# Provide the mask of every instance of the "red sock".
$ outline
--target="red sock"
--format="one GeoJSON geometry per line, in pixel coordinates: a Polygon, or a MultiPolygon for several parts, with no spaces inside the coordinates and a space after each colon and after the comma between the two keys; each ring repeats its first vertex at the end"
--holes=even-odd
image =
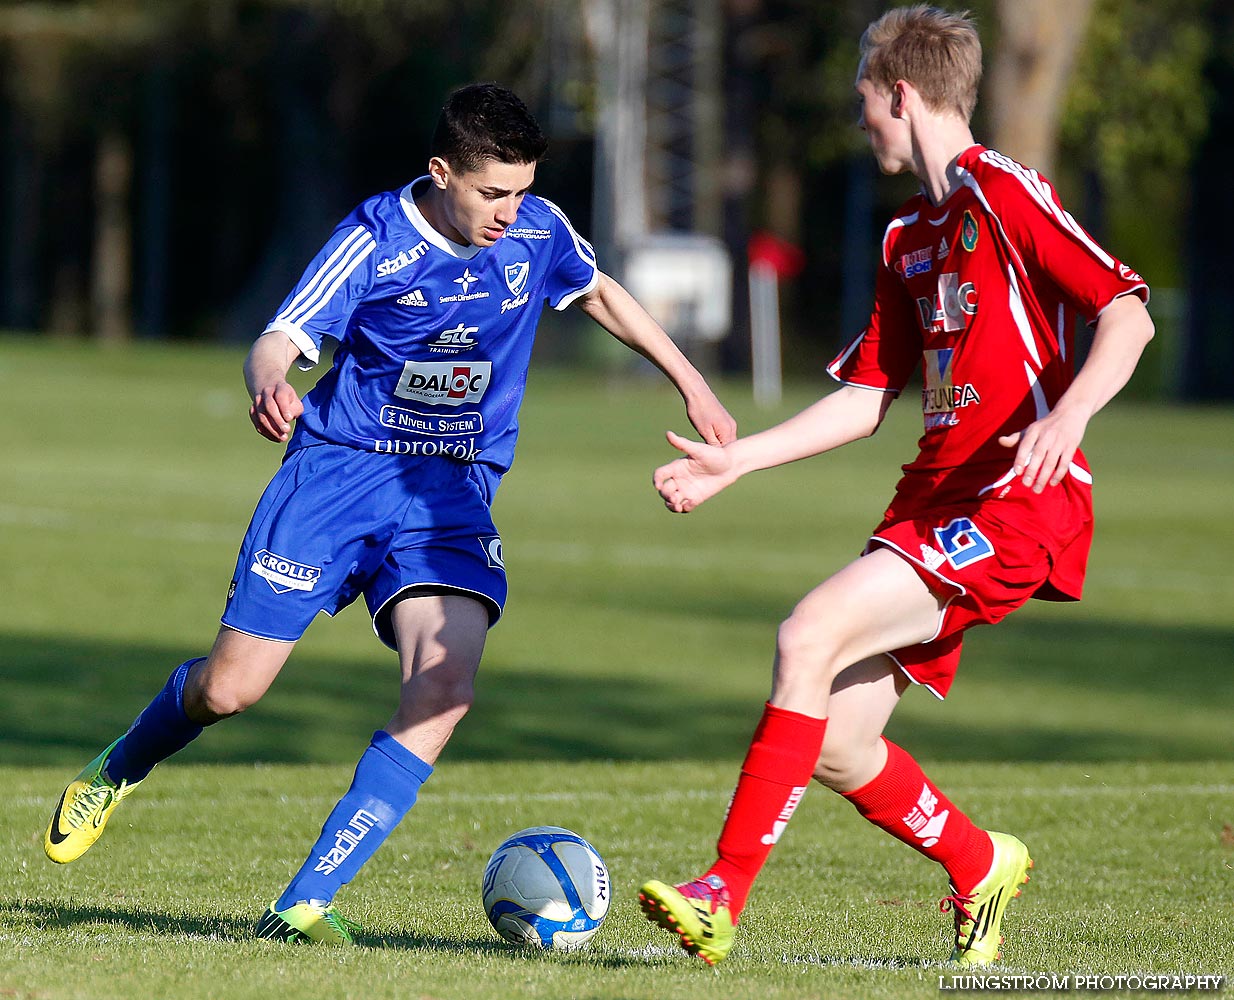
{"type": "Polygon", "coordinates": [[[969,892],[989,871],[993,858],[993,846],[988,835],[969,820],[926,776],[915,760],[904,750],[884,738],[888,753],[887,763],[878,776],[860,788],[843,794],[864,818],[943,866],[958,892],[969,892]]]}
{"type": "Polygon", "coordinates": [[[730,905],[735,919],[741,911],[754,881],[805,791],[819,758],[826,721],[772,706],[769,702],[755,732],[717,844],[719,858],[706,874],[716,874],[723,878],[730,892],[730,905]]]}

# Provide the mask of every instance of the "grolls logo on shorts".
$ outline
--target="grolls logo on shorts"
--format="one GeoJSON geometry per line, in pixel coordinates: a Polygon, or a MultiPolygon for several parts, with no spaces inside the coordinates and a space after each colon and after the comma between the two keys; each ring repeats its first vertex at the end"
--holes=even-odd
{"type": "Polygon", "coordinates": [[[480,402],[488,387],[491,377],[491,362],[479,361],[467,363],[407,361],[394,393],[402,398],[452,406],[480,402]]]}
{"type": "Polygon", "coordinates": [[[292,590],[307,591],[313,590],[322,573],[321,568],[296,562],[264,549],[255,554],[250,570],[267,581],[275,593],[282,594],[292,590]]]}

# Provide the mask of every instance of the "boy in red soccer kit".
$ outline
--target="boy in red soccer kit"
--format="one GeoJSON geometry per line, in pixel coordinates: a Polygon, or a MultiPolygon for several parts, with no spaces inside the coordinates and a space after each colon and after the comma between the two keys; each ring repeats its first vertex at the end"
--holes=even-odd
{"type": "Polygon", "coordinates": [[[689,512],[748,472],[803,459],[871,435],[921,362],[924,435],[864,553],[806,595],[779,628],[771,695],[755,732],[717,844],[718,859],[701,877],[675,886],[652,879],[638,893],[646,917],[677,935],[684,949],[712,964],[725,958],[753,882],[812,778],[845,796],[867,820],[943,866],[951,886],[942,906],[955,916],[954,964],[983,966],[999,957],[1002,913],[1027,879],[1032,860],[1020,839],[977,827],[883,730],[902,694],[913,682],[944,698],[957,668],[965,629],[998,620],[1030,599],[1079,600],[1092,531],[1091,474],[1079,446],[1089,419],[1125,385],[1153,331],[1144,279],[1100,248],[1063,208],[1046,178],[975,141],[969,126],[981,73],[981,43],[969,17],[919,5],[893,10],[871,24],[863,36],[856,88],[862,106],[860,122],[883,173],[911,172],[922,184],[885,230],[873,312],[866,328],[827,368],[842,387],[780,425],[719,447],[668,435],[684,456],[656,470],[654,482],[670,511],[689,512]],[[1077,313],[1095,326],[1090,353],[1074,374],[1073,326],[1077,313]]]}

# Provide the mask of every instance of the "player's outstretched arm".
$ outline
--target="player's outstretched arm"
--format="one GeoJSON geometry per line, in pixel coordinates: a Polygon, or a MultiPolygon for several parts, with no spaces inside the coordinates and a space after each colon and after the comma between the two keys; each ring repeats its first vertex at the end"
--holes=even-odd
{"type": "Polygon", "coordinates": [[[894,399],[894,394],[845,385],[784,422],[766,430],[721,447],[690,441],[670,431],[667,439],[685,455],[656,470],[652,482],[671,511],[688,513],[748,472],[785,464],[816,455],[874,434],[894,399]]]}
{"type": "Polygon", "coordinates": [[[721,445],[736,439],[736,423],[703,378],[662,328],[620,284],[608,275],[600,273],[597,287],[576,301],[580,308],[619,341],[651,361],[668,377],[682,396],[690,422],[707,443],[721,445]]]}
{"type": "Polygon", "coordinates": [[[1013,465],[1016,474],[1022,476],[1024,484],[1040,494],[1047,485],[1056,486],[1062,481],[1081,442],[1089,420],[1123,388],[1132,375],[1145,347],[1154,335],[1155,328],[1144,304],[1138,297],[1129,294],[1119,297],[1107,306],[1098,319],[1091,348],[1083,365],[1072,383],[1049,414],[1019,432],[998,438],[1001,445],[1016,449],[1013,465]]]}
{"type": "Polygon", "coordinates": [[[253,403],[249,411],[250,419],[259,434],[273,442],[285,442],[289,437],[292,421],[302,414],[304,407],[296,391],[286,380],[287,373],[300,352],[288,337],[280,331],[272,331],[257,337],[244,363],[245,383],[253,403]]]}

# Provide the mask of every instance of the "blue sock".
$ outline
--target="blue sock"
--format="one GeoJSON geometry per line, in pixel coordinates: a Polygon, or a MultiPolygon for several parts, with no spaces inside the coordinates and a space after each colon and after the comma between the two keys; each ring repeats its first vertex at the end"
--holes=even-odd
{"type": "Polygon", "coordinates": [[[132,783],[142,780],[156,764],[182,749],[202,732],[202,727],[188,718],[183,709],[183,688],[189,669],[204,657],[187,660],[173,671],[163,689],[140,714],[110,754],[106,763],[106,775],[117,784],[122,780],[132,783]]]}
{"type": "Polygon", "coordinates": [[[420,788],[433,771],[433,767],[405,748],[386,732],[378,730],[358,763],[351,787],[331,812],[306,860],[275,905],[275,910],[283,910],[301,901],[315,900],[328,904],[341,887],[349,882],[413,806],[420,788]]]}

